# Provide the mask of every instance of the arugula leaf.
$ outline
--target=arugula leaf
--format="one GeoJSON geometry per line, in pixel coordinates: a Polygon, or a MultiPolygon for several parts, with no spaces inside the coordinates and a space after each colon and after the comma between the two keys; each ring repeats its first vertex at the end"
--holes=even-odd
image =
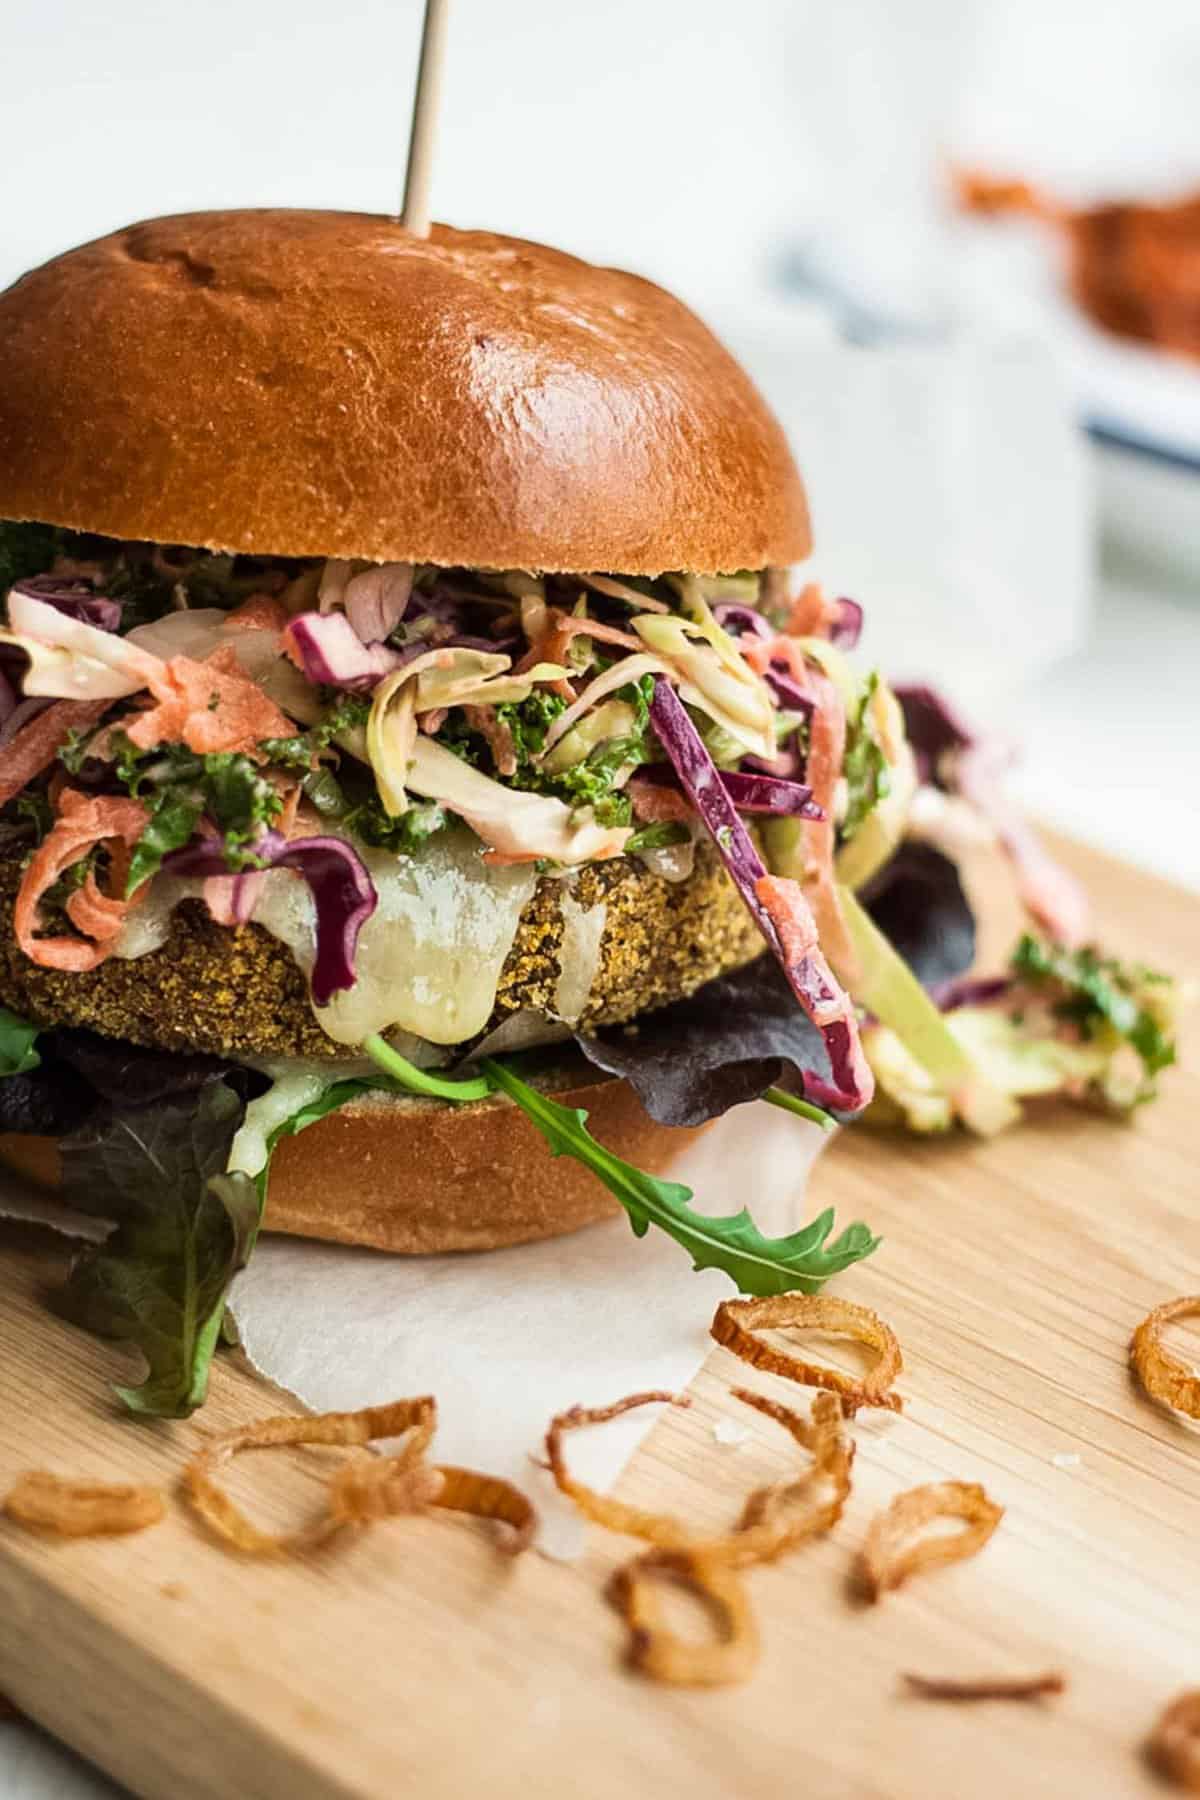
{"type": "Polygon", "coordinates": [[[35,1047],[41,1028],[23,1019],[8,1009],[0,1007],[0,1077],[26,1073],[40,1066],[41,1058],[35,1047]]]}
{"type": "Polygon", "coordinates": [[[109,1111],[62,1141],[64,1200],[76,1209],[117,1222],[105,1243],[85,1249],[76,1260],[62,1298],[63,1311],[86,1328],[136,1344],[149,1367],[142,1385],[115,1389],[130,1411],[161,1417],[184,1417],[202,1403],[230,1282],[249,1257],[260,1221],[260,1194],[248,1176],[225,1174],[232,1139],[243,1114],[242,1102],[225,1082],[211,1082],[196,1093],[120,1113],[109,1111]]]}
{"type": "Polygon", "coordinates": [[[527,1085],[509,1069],[491,1059],[482,1059],[480,1065],[490,1080],[518,1104],[542,1134],[554,1155],[569,1154],[591,1169],[627,1211],[635,1235],[642,1237],[653,1223],[689,1251],[696,1269],[714,1267],[726,1272],[742,1292],[763,1296],[795,1290],[814,1292],[831,1276],[874,1252],[880,1241],[861,1223],[852,1224],[832,1244],[828,1241],[835,1217],[829,1208],[803,1229],[785,1238],[769,1239],[762,1235],[745,1209],[734,1217],[708,1218],[691,1210],[692,1192],[685,1186],[645,1174],[598,1144],[586,1129],[587,1112],[565,1107],[527,1085]]]}
{"type": "Polygon", "coordinates": [[[1175,984],[1166,976],[1139,965],[1123,965],[1116,959],[1102,957],[1093,946],[1072,950],[1024,933],[1010,962],[1013,974],[1020,980],[1046,992],[1055,1016],[1078,1027],[1086,1041],[1113,1034],[1131,1046],[1141,1060],[1150,1086],[1146,1098],[1153,1093],[1152,1077],[1175,1061],[1175,984]]]}

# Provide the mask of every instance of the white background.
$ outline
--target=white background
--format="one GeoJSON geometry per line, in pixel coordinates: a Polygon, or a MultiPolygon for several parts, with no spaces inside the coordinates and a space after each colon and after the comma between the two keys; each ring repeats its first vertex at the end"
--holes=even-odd
{"type": "MultiPolygon", "coordinates": [[[[944,270],[930,164],[940,145],[1041,178],[1073,197],[1170,189],[1200,176],[1200,11],[1191,0],[839,0],[588,0],[456,0],[434,205],[439,217],[530,235],[653,274],[747,337],[787,263],[814,258],[891,313],[936,307],[944,270]]],[[[211,206],[282,204],[393,210],[399,200],[420,6],[411,0],[208,0],[200,7],[141,0],[8,0],[0,9],[5,151],[0,164],[0,285],[61,248],[143,215],[211,206]]],[[[1028,746],[1022,793],[1053,821],[1200,887],[1200,746],[1195,697],[1200,665],[1200,575],[1179,544],[1172,573],[1112,565],[1093,587],[1081,562],[1077,595],[1038,589],[1039,571],[1091,544],[1084,507],[1061,455],[1045,478],[1065,481],[1057,531],[1053,509],[1022,554],[1053,661],[1032,654],[995,697],[1028,746]]],[[[0,1726],[0,1793],[32,1797],[98,1795],[102,1786],[25,1729],[0,1726]]],[[[858,597],[887,617],[891,528],[864,488],[861,538],[879,585],[858,597]]],[[[772,398],[786,418],[805,410],[796,369],[773,345],[772,398]]],[[[929,609],[973,597],[939,592],[937,506],[928,511],[929,609]]],[[[856,488],[825,508],[843,540],[853,528],[856,488]]],[[[886,393],[871,403],[886,429],[886,393]]],[[[1012,557],[994,549],[1010,584],[1012,557]]]]}

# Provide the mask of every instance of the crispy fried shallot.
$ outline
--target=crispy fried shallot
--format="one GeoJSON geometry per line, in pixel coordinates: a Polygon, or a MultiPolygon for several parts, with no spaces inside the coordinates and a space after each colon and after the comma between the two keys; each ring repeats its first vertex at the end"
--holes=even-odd
{"type": "Polygon", "coordinates": [[[510,1528],[500,1540],[500,1547],[512,1555],[526,1549],[537,1531],[538,1513],[525,1495],[505,1481],[469,1469],[431,1466],[425,1458],[436,1428],[436,1402],[430,1396],[350,1413],[330,1413],[308,1418],[270,1418],[222,1436],[193,1458],[183,1473],[188,1497],[209,1526],[226,1543],[249,1554],[267,1556],[295,1554],[321,1546],[348,1525],[362,1526],[391,1516],[424,1512],[432,1506],[496,1521],[510,1528]],[[362,1450],[344,1463],[329,1480],[325,1515],[297,1533],[276,1535],[260,1532],[215,1482],[215,1471],[242,1450],[284,1445],[366,1446],[374,1440],[402,1437],[406,1440],[396,1454],[383,1456],[362,1450]]]}
{"type": "Polygon", "coordinates": [[[1185,1296],[1160,1304],[1138,1326],[1130,1343],[1130,1361],[1142,1386],[1153,1399],[1193,1418],[1200,1419],[1200,1377],[1183,1361],[1163,1345],[1161,1333],[1165,1325],[1183,1317],[1200,1314],[1200,1296],[1185,1296]]]}
{"type": "Polygon", "coordinates": [[[1067,1685],[1066,1676],[1060,1671],[1049,1671],[1044,1673],[1020,1677],[995,1677],[971,1679],[932,1678],[905,1671],[902,1678],[911,1692],[923,1698],[958,1702],[997,1699],[1031,1700],[1063,1693],[1067,1685]]]}
{"type": "Polygon", "coordinates": [[[902,1410],[902,1400],[890,1390],[903,1365],[899,1343],[890,1327],[870,1309],[836,1297],[789,1293],[783,1295],[722,1301],[709,1328],[714,1340],[753,1366],[806,1385],[828,1389],[841,1395],[847,1416],[852,1417],[861,1405],[902,1410]],[[849,1336],[877,1351],[877,1362],[863,1377],[852,1377],[771,1347],[758,1334],[764,1330],[792,1328],[849,1336]]]}
{"type": "Polygon", "coordinates": [[[416,1510],[426,1504],[435,1488],[420,1477],[433,1474],[420,1462],[436,1427],[436,1402],[427,1396],[347,1413],[334,1412],[308,1417],[271,1416],[217,1437],[186,1464],[183,1478],[189,1501],[219,1539],[250,1555],[284,1556],[316,1549],[349,1525],[360,1525],[401,1510],[416,1510]],[[252,1523],[218,1484],[215,1472],[244,1450],[290,1445],[364,1446],[374,1440],[394,1438],[411,1433],[398,1456],[354,1458],[332,1478],[325,1515],[295,1533],[267,1534],[252,1523]]]}
{"type": "Polygon", "coordinates": [[[697,1686],[730,1685],[747,1679],[757,1663],[761,1648],[757,1625],[738,1575],[731,1567],[690,1551],[659,1549],[644,1553],[616,1571],[608,1587],[609,1598],[629,1627],[628,1659],[631,1666],[653,1679],[674,1685],[697,1686]],[[663,1622],[662,1585],[668,1582],[695,1594],[710,1613],[717,1635],[709,1642],[686,1641],[663,1622]]]}
{"type": "Polygon", "coordinates": [[[842,1403],[833,1395],[817,1397],[811,1423],[778,1402],[737,1388],[734,1396],[779,1423],[812,1458],[811,1464],[798,1478],[762,1488],[749,1497],[737,1526],[716,1538],[700,1538],[686,1523],[670,1515],[650,1513],[593,1490],[572,1476],[567,1468],[562,1443],[564,1432],[609,1420],[638,1405],[664,1401],[687,1406],[688,1398],[658,1391],[632,1395],[605,1408],[575,1407],[553,1419],[546,1436],[547,1460],[557,1485],[589,1519],[619,1533],[640,1538],[661,1550],[686,1551],[707,1564],[738,1567],[773,1559],[808,1538],[829,1529],[839,1517],[850,1490],[851,1449],[842,1432],[842,1403]],[[823,1481],[829,1488],[828,1496],[815,1502],[810,1491],[823,1481]]]}
{"type": "Polygon", "coordinates": [[[1200,1689],[1191,1689],[1179,1694],[1162,1712],[1147,1743],[1147,1751],[1150,1759],[1163,1775],[1185,1790],[1200,1794],[1200,1689]]]}
{"type": "Polygon", "coordinates": [[[136,1532],[159,1522],[165,1515],[165,1504],[161,1493],[151,1486],[66,1479],[45,1471],[30,1471],[20,1476],[4,1500],[4,1509],[9,1517],[26,1526],[69,1538],[136,1532]]]}
{"type": "Polygon", "coordinates": [[[1005,1510],[991,1501],[980,1484],[946,1481],[917,1487],[900,1494],[871,1522],[861,1554],[861,1570],[865,1589],[873,1602],[922,1570],[962,1560],[977,1553],[990,1538],[1005,1510]],[[905,1541],[934,1519],[955,1518],[965,1520],[964,1529],[953,1534],[924,1537],[904,1548],[905,1541]]]}
{"type": "Polygon", "coordinates": [[[441,1485],[429,1504],[448,1510],[495,1521],[511,1529],[498,1539],[498,1546],[514,1556],[528,1547],[536,1531],[538,1520],[537,1512],[525,1494],[507,1481],[471,1470],[452,1466],[439,1466],[436,1472],[441,1478],[441,1485]]]}

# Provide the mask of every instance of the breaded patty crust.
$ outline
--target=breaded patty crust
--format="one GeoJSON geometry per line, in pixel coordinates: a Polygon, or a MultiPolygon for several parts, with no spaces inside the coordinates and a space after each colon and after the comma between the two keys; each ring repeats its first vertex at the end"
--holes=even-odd
{"type": "MultiPolygon", "coordinates": [[[[276,1057],[346,1057],[347,1047],[326,1037],[313,1013],[304,976],[287,948],[257,925],[229,928],[214,922],[200,901],[184,901],[175,912],[164,946],[132,961],[112,957],[91,973],[63,972],[36,967],[15,945],[10,914],[21,871],[21,854],[10,854],[0,864],[0,1002],[40,1024],[88,1027],[106,1036],[164,1049],[276,1057]]],[[[585,866],[569,889],[583,908],[604,901],[607,909],[597,972],[581,1022],[585,1027],[618,1023],[692,993],[706,982],[753,959],[762,949],[761,938],[710,845],[701,844],[690,877],[674,883],[652,873],[637,859],[621,858],[585,866]]],[[[562,880],[544,878],[527,904],[499,982],[493,1024],[525,1008],[549,1013],[554,1005],[563,935],[562,880]]]]}

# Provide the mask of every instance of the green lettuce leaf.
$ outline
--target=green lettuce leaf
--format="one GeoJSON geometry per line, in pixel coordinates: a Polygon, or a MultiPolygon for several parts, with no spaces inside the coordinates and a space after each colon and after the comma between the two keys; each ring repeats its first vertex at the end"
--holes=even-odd
{"type": "Polygon", "coordinates": [[[40,1066],[41,1058],[35,1046],[41,1028],[0,1006],[0,1077],[29,1072],[40,1066]]]}
{"type": "Polygon", "coordinates": [[[587,1112],[563,1106],[526,1084],[509,1068],[488,1058],[480,1064],[493,1084],[517,1103],[542,1134],[554,1155],[571,1155],[594,1173],[625,1208],[636,1236],[643,1236],[652,1223],[689,1251],[696,1269],[717,1268],[729,1276],[741,1292],[764,1296],[795,1290],[815,1293],[828,1278],[872,1253],[880,1242],[863,1223],[852,1224],[832,1243],[828,1241],[835,1217],[829,1208],[805,1228],[785,1238],[768,1239],[759,1231],[747,1210],[728,1218],[708,1218],[692,1211],[690,1188],[640,1171],[597,1143],[586,1129],[587,1112]]]}
{"type": "Polygon", "coordinates": [[[144,1354],[148,1374],[138,1387],[117,1387],[118,1396],[134,1412],[162,1417],[185,1417],[203,1402],[229,1284],[250,1255],[260,1220],[260,1194],[248,1176],[225,1174],[232,1139],[243,1114],[242,1102],[224,1082],[211,1082],[199,1092],[134,1111],[109,1114],[62,1141],[64,1199],[70,1206],[117,1223],[106,1242],[86,1248],[75,1261],[61,1304],[68,1316],[92,1331],[132,1343],[144,1354]]]}

